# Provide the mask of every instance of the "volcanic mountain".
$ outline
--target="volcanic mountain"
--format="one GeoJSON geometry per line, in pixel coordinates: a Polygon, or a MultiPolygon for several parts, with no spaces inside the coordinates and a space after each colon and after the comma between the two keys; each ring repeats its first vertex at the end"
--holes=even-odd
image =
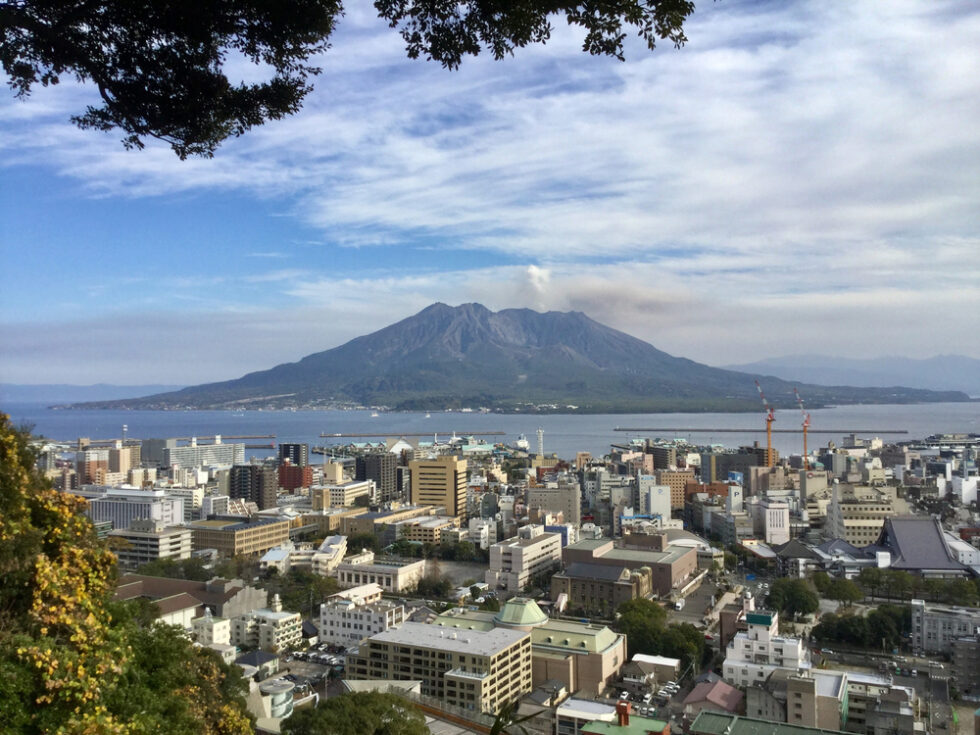
{"type": "MultiPolygon", "coordinates": [[[[596,322],[580,312],[538,312],[527,309],[506,309],[495,313],[476,303],[452,307],[438,302],[415,315],[340,346],[234,380],[196,386],[144,398],[75,405],[90,407],[137,408],[272,408],[350,405],[383,406],[398,410],[433,410],[464,407],[527,411],[532,405],[558,411],[626,412],[757,410],[761,408],[754,379],[761,378],[770,401],[778,405],[795,405],[792,382],[715,368],[662,352],[646,342],[596,322]]],[[[800,387],[810,406],[851,403],[901,403],[969,400],[966,394],[901,388],[800,387]]]]}

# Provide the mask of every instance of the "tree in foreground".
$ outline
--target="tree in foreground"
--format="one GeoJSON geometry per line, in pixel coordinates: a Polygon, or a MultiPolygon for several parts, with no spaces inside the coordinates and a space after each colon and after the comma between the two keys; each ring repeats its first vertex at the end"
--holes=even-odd
{"type": "MultiPolygon", "coordinates": [[[[0,0],[0,60],[16,96],[27,96],[35,85],[55,85],[65,76],[94,84],[102,102],[71,118],[79,127],[106,131],[121,129],[126,148],[142,148],[147,137],[166,141],[181,159],[191,155],[211,156],[223,140],[298,111],[312,88],[312,79],[322,71],[311,60],[326,49],[343,7],[339,0],[236,0],[152,0],[110,1],[0,0]],[[268,80],[258,83],[232,83],[224,69],[229,59],[243,58],[270,71],[268,80]]],[[[584,30],[583,51],[623,59],[624,39],[634,31],[651,50],[659,39],[681,46],[686,40],[682,25],[695,8],[691,0],[603,0],[587,3],[560,3],[537,0],[464,0],[452,4],[436,0],[375,0],[379,16],[401,33],[409,57],[430,59],[454,70],[465,56],[488,51],[498,60],[529,44],[547,42],[557,19],[584,30]]]]}
{"type": "Polygon", "coordinates": [[[0,414],[0,580],[0,732],[69,735],[95,733],[146,733],[166,731],[174,735],[245,735],[253,730],[244,708],[242,680],[211,652],[195,648],[180,632],[151,623],[153,616],[140,603],[112,603],[116,577],[115,557],[97,537],[89,520],[81,513],[85,500],[55,490],[34,472],[34,460],[26,433],[12,429],[6,416],[0,414]]]}
{"type": "Polygon", "coordinates": [[[282,725],[283,735],[427,735],[428,731],[424,717],[419,710],[409,702],[393,694],[374,692],[357,692],[329,698],[317,707],[294,712],[282,725]]]}

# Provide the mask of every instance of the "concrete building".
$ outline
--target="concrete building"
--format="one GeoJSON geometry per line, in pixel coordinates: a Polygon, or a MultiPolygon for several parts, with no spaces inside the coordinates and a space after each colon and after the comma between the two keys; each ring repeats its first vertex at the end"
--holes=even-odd
{"type": "Polygon", "coordinates": [[[848,694],[847,723],[842,729],[862,735],[919,735],[928,731],[927,724],[923,720],[921,704],[914,688],[894,684],[890,677],[860,672],[848,672],[847,690],[848,694]]]}
{"type": "Polygon", "coordinates": [[[747,686],[745,714],[752,717],[786,723],[832,730],[841,730],[848,718],[847,672],[814,670],[802,673],[794,673],[787,669],[776,669],[763,681],[747,686]]]}
{"type": "Polygon", "coordinates": [[[439,698],[448,704],[465,710],[495,714],[505,705],[512,703],[532,690],[531,634],[525,631],[500,628],[484,631],[456,631],[433,625],[406,622],[400,628],[392,629],[369,638],[347,654],[347,676],[352,679],[420,680],[423,694],[439,698]]]}
{"type": "Polygon", "coordinates": [[[824,527],[825,536],[829,539],[843,539],[853,546],[862,547],[875,543],[881,533],[885,520],[895,515],[894,500],[885,493],[875,489],[873,493],[863,493],[853,486],[842,486],[835,483],[832,489],[832,496],[826,510],[826,519],[824,527]]]}
{"type": "Polygon", "coordinates": [[[209,609],[205,609],[204,615],[191,620],[191,629],[196,642],[217,652],[226,663],[232,663],[238,655],[236,646],[231,645],[231,621],[226,618],[213,616],[209,609]]]}
{"type": "Polygon", "coordinates": [[[355,479],[360,481],[369,480],[373,481],[377,489],[377,496],[378,502],[383,503],[401,499],[398,492],[397,479],[398,457],[387,450],[386,452],[376,452],[356,457],[355,462],[355,479]]]}
{"type": "Polygon", "coordinates": [[[387,600],[379,600],[372,602],[365,602],[337,597],[331,597],[320,606],[320,617],[319,638],[320,642],[347,647],[355,646],[364,639],[402,625],[405,621],[405,611],[403,605],[387,600]]]}
{"type": "Polygon", "coordinates": [[[702,711],[687,730],[688,735],[760,735],[764,733],[768,735],[841,735],[841,731],[801,726],[762,720],[758,718],[728,714],[712,711],[702,711]]]}
{"type": "Polygon", "coordinates": [[[167,526],[175,526],[184,522],[184,499],[170,495],[164,490],[146,490],[125,487],[119,488],[100,486],[84,486],[73,493],[88,500],[85,514],[94,522],[111,521],[114,529],[125,529],[135,520],[151,520],[160,522],[167,526]]]}
{"type": "Polygon", "coordinates": [[[75,468],[78,486],[90,484],[95,485],[106,484],[106,475],[109,471],[109,449],[88,449],[76,452],[75,457],[75,468]]]}
{"type": "Polygon", "coordinates": [[[313,486],[313,469],[310,465],[302,466],[298,466],[286,461],[278,466],[277,470],[279,487],[284,491],[291,492],[301,488],[307,488],[313,486]]]}
{"type": "Polygon", "coordinates": [[[217,578],[204,582],[155,577],[135,574],[125,574],[119,579],[114,599],[125,600],[144,598],[153,601],[162,607],[167,601],[186,596],[194,600],[195,613],[192,618],[202,616],[207,608],[217,617],[232,618],[266,606],[268,597],[265,591],[247,585],[240,579],[225,580],[217,578]]]}
{"type": "Polygon", "coordinates": [[[313,510],[320,510],[328,508],[353,507],[359,499],[364,499],[360,502],[366,505],[372,501],[375,493],[375,486],[373,482],[368,480],[360,481],[352,480],[346,482],[323,485],[316,485],[311,488],[311,497],[313,510]]]}
{"type": "Polygon", "coordinates": [[[442,507],[447,515],[458,516],[464,523],[467,519],[467,460],[448,456],[442,456],[423,460],[414,460],[409,465],[411,474],[410,487],[410,497],[413,505],[428,505],[442,507]]]}
{"type": "Polygon", "coordinates": [[[672,488],[668,485],[659,483],[654,475],[638,475],[637,480],[638,488],[639,510],[640,515],[651,516],[659,515],[662,519],[667,520],[671,519],[672,503],[672,488]]]}
{"type": "Polygon", "coordinates": [[[234,645],[279,652],[298,645],[302,637],[301,625],[302,621],[302,614],[283,611],[278,595],[274,595],[272,602],[268,609],[256,609],[233,619],[231,627],[231,640],[234,645]]]}
{"type": "Polygon", "coordinates": [[[577,477],[566,473],[557,476],[554,481],[549,481],[542,485],[536,485],[528,488],[526,496],[527,506],[531,508],[538,508],[554,512],[561,512],[566,523],[572,524],[577,528],[581,523],[581,486],[577,477]]]}
{"type": "Polygon", "coordinates": [[[591,696],[600,695],[613,683],[626,660],[626,641],[624,635],[615,633],[607,627],[578,621],[550,619],[533,600],[517,597],[506,602],[498,613],[462,608],[450,609],[436,617],[432,624],[461,631],[474,630],[488,631],[497,628],[506,628],[530,632],[532,636],[533,685],[537,687],[544,686],[549,682],[560,682],[565,690],[591,696]]]}
{"type": "Polygon", "coordinates": [[[694,469],[657,469],[655,472],[656,482],[660,485],[665,485],[670,488],[671,502],[671,509],[683,509],[685,502],[685,489],[688,483],[694,482],[696,477],[694,469]]]}
{"type": "Polygon", "coordinates": [[[276,468],[269,466],[245,464],[231,467],[228,478],[228,493],[230,498],[247,500],[256,503],[260,509],[275,508],[278,489],[278,474],[276,468]]]}
{"type": "Polygon", "coordinates": [[[280,464],[288,460],[290,464],[299,467],[305,467],[309,465],[309,445],[305,443],[280,443],[277,448],[277,457],[280,464]]]}
{"type": "Polygon", "coordinates": [[[336,576],[340,585],[350,587],[374,583],[379,585],[388,593],[398,593],[414,590],[424,575],[425,564],[424,560],[410,561],[376,558],[372,552],[368,552],[360,558],[350,559],[341,562],[336,569],[336,576]]]}
{"type": "Polygon", "coordinates": [[[451,537],[453,531],[459,530],[460,519],[455,516],[441,516],[437,515],[408,519],[394,523],[396,538],[426,544],[439,545],[443,540],[451,537]]]}
{"type": "Polygon", "coordinates": [[[222,466],[227,467],[244,464],[245,460],[245,447],[244,443],[230,444],[221,444],[221,436],[216,436],[213,444],[198,445],[196,439],[192,439],[188,446],[163,446],[161,453],[161,465],[165,467],[197,467],[222,466]]]}
{"type": "Polygon", "coordinates": [[[524,526],[519,531],[519,536],[494,544],[490,549],[489,568],[485,574],[485,582],[494,590],[502,589],[512,594],[518,594],[535,578],[560,566],[562,556],[561,535],[545,533],[543,526],[524,526]]]}
{"type": "Polygon", "coordinates": [[[956,640],[973,635],[980,626],[980,609],[927,603],[923,600],[913,599],[911,603],[911,643],[913,651],[918,654],[952,653],[956,640]]]}
{"type": "Polygon", "coordinates": [[[568,612],[610,619],[622,603],[635,599],[649,597],[653,591],[652,571],[648,566],[631,569],[626,567],[574,562],[567,565],[563,571],[552,576],[550,582],[550,596],[553,601],[563,600],[568,612]]]}
{"type": "Polygon", "coordinates": [[[755,610],[745,614],[747,630],[735,634],[728,646],[723,667],[723,675],[726,681],[736,687],[745,687],[755,683],[764,682],[776,669],[783,669],[795,674],[808,672],[811,667],[808,650],[800,638],[785,637],[778,634],[778,613],[773,611],[755,610]]]}
{"type": "Polygon", "coordinates": [[[189,524],[192,534],[193,551],[208,549],[216,549],[220,555],[228,558],[240,555],[253,556],[263,554],[270,549],[284,544],[289,538],[289,521],[270,520],[222,520],[200,520],[189,524]]]}
{"type": "Polygon", "coordinates": [[[680,587],[697,572],[697,550],[690,546],[676,546],[669,543],[667,533],[655,533],[642,536],[630,536],[631,545],[638,543],[641,538],[648,548],[624,548],[621,541],[618,546],[612,539],[588,539],[566,546],[562,552],[562,558],[566,566],[576,563],[594,564],[635,570],[645,567],[650,569],[653,592],[662,596],[668,596],[673,589],[680,587]]]}
{"type": "Polygon", "coordinates": [[[161,559],[169,559],[178,560],[190,558],[192,549],[191,529],[181,526],[165,526],[161,521],[145,520],[134,520],[127,529],[117,529],[110,532],[109,537],[122,541],[122,544],[115,544],[113,550],[117,557],[120,568],[134,569],[144,564],[161,559]]]}

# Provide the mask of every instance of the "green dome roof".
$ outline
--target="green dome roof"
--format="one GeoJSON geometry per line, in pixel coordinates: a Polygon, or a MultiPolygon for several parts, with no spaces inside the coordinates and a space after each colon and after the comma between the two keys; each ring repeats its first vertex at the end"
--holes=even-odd
{"type": "Polygon", "coordinates": [[[543,625],[550,619],[533,600],[525,598],[513,598],[506,603],[494,617],[494,622],[498,625],[509,627],[533,627],[543,625]]]}

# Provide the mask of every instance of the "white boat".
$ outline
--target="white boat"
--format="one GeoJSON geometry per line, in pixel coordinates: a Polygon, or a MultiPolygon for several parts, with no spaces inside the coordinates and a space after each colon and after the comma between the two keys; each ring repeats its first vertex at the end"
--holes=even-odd
{"type": "Polygon", "coordinates": [[[516,441],[514,443],[514,448],[526,451],[529,450],[530,445],[528,440],[525,434],[520,434],[516,441]]]}
{"type": "Polygon", "coordinates": [[[379,417],[379,413],[375,411],[376,412],[372,412],[371,415],[372,418],[379,417]]]}

